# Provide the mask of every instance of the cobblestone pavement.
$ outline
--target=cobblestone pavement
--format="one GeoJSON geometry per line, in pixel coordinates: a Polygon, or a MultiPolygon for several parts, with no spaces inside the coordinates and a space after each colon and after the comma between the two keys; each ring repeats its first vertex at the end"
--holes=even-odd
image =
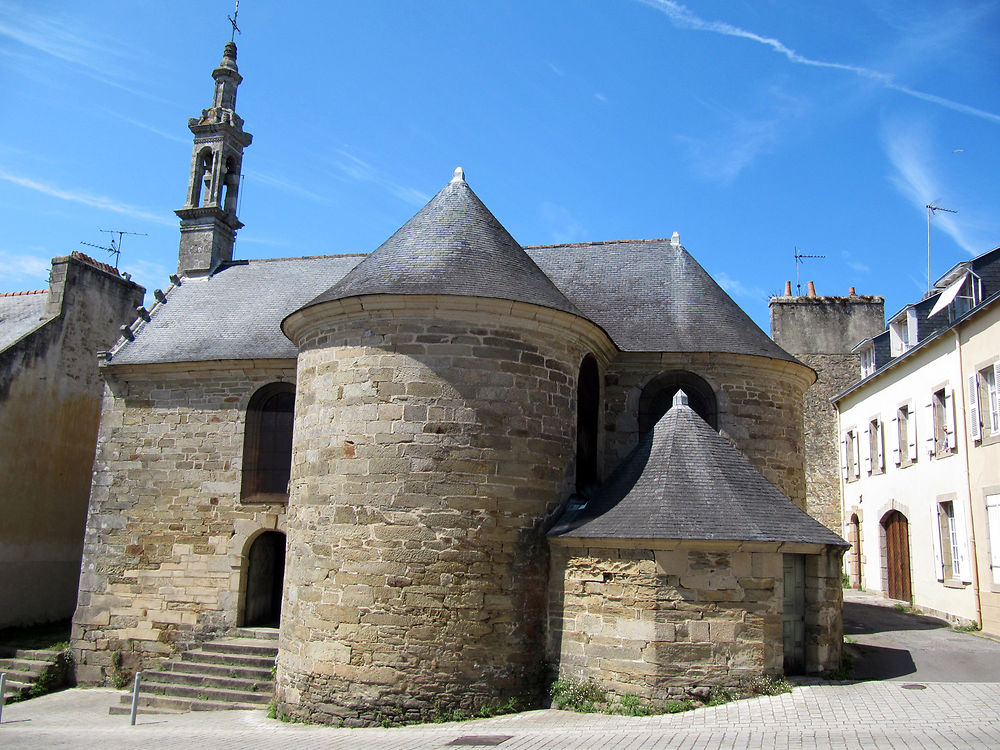
{"type": "Polygon", "coordinates": [[[634,750],[656,748],[866,748],[1000,748],[1000,683],[920,683],[922,690],[911,683],[888,681],[799,686],[791,694],[747,700],[680,714],[631,718],[544,710],[475,721],[391,729],[344,729],[286,724],[267,719],[263,711],[195,712],[179,715],[140,715],[137,726],[131,727],[127,716],[108,716],[108,706],[117,703],[120,693],[109,689],[74,689],[5,707],[0,726],[0,748],[23,748],[120,750],[138,748],[192,750],[204,748],[326,750],[411,750],[456,746],[462,737],[483,745],[486,740],[507,737],[499,746],[506,750],[609,748],[634,750]]]}

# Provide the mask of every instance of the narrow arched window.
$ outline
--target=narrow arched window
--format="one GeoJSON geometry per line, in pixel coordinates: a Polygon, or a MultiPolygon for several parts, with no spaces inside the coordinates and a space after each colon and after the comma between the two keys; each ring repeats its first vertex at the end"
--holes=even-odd
{"type": "Polygon", "coordinates": [[[195,170],[191,187],[192,193],[190,197],[190,205],[197,207],[201,206],[203,185],[206,190],[205,198],[206,203],[211,203],[211,196],[210,189],[213,155],[210,148],[205,148],[197,155],[195,170]]]}
{"type": "Polygon", "coordinates": [[[247,409],[244,445],[242,485],[242,501],[247,502],[287,502],[290,473],[294,401],[294,386],[286,383],[273,383],[261,388],[251,397],[247,409]]]}
{"type": "Polygon", "coordinates": [[[638,420],[640,436],[648,433],[670,408],[675,394],[682,389],[688,397],[689,406],[714,429],[718,430],[718,414],[716,397],[712,388],[702,377],[687,371],[673,371],[660,374],[651,380],[644,388],[640,396],[638,420]]]}
{"type": "Polygon", "coordinates": [[[582,361],[578,378],[576,480],[576,491],[580,494],[587,494],[587,490],[598,482],[597,461],[599,420],[600,387],[599,370],[596,360],[593,355],[588,354],[582,361]]]}

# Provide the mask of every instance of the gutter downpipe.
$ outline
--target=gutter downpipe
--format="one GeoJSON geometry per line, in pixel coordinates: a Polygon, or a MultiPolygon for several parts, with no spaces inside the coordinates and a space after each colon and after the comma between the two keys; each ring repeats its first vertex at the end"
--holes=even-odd
{"type": "MultiPolygon", "coordinates": [[[[974,587],[977,624],[981,631],[983,626],[980,583],[973,502],[971,475],[971,445],[966,438],[965,463],[966,488],[968,500],[970,553],[972,570],[972,582],[974,587]]],[[[959,388],[962,398],[962,411],[964,414],[968,396],[965,390],[966,382],[961,353],[962,343],[960,329],[957,327],[953,329],[956,337],[959,375],[959,388]]],[[[963,430],[967,427],[963,418],[963,430]]]]}

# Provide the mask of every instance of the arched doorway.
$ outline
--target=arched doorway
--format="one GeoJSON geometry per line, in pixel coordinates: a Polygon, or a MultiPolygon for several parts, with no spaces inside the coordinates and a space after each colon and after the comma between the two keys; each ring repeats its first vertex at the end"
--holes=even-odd
{"type": "Polygon", "coordinates": [[[911,601],[910,570],[910,560],[908,534],[908,522],[906,516],[896,510],[892,510],[885,515],[881,522],[885,534],[886,593],[889,598],[905,601],[911,601]]]}
{"type": "Polygon", "coordinates": [[[860,532],[860,520],[856,513],[851,515],[849,526],[848,540],[851,545],[851,549],[849,553],[849,572],[850,584],[852,588],[858,589],[862,589],[862,558],[860,532]]]}
{"type": "Polygon", "coordinates": [[[258,536],[251,545],[247,554],[244,607],[242,621],[244,626],[278,627],[280,617],[285,559],[286,534],[275,531],[266,531],[258,536]]]}
{"type": "Polygon", "coordinates": [[[716,396],[711,386],[700,376],[688,371],[672,371],[663,373],[654,378],[644,387],[640,397],[638,419],[640,436],[648,433],[670,408],[675,394],[682,389],[688,397],[689,406],[714,429],[718,430],[718,410],[716,396]]]}

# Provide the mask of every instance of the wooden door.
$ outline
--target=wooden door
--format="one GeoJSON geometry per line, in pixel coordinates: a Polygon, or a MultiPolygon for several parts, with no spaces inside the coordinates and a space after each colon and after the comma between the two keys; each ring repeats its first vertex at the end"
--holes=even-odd
{"type": "Polygon", "coordinates": [[[886,545],[887,577],[887,593],[890,598],[911,602],[910,572],[910,560],[908,536],[908,522],[905,516],[900,512],[893,510],[886,515],[882,522],[885,531],[886,545]]]}
{"type": "Polygon", "coordinates": [[[784,594],[782,615],[783,657],[783,666],[786,674],[802,674],[805,670],[805,559],[803,555],[793,554],[784,554],[783,558],[784,568],[784,594]]]}

